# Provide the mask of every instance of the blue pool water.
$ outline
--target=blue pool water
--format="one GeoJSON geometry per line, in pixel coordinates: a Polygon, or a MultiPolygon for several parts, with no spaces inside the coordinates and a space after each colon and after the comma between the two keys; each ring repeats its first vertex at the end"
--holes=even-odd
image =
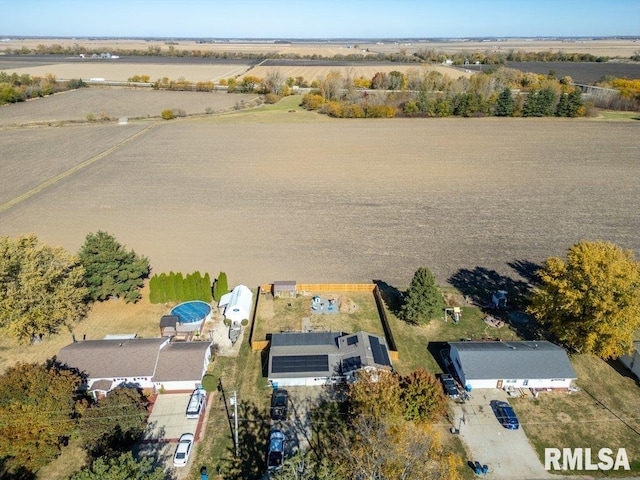
{"type": "Polygon", "coordinates": [[[170,313],[173,315],[177,315],[182,323],[193,323],[201,321],[208,316],[211,310],[210,305],[202,301],[198,301],[196,300],[182,303],[173,308],[170,313]]]}

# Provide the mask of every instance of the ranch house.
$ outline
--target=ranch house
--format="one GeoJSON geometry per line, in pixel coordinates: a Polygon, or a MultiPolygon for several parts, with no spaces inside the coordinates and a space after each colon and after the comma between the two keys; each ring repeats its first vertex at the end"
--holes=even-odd
{"type": "Polygon", "coordinates": [[[268,380],[275,386],[306,386],[323,385],[343,381],[352,381],[356,372],[360,370],[391,370],[392,366],[385,338],[361,331],[354,334],[347,334],[340,332],[288,332],[271,335],[268,365],[268,380]]]}
{"type": "Polygon", "coordinates": [[[462,342],[450,342],[450,360],[461,384],[466,388],[495,388],[508,390],[512,388],[556,389],[567,389],[577,377],[564,349],[546,341],[504,341],[486,342],[464,341],[462,342]]]}
{"type": "Polygon", "coordinates": [[[105,395],[111,390],[122,385],[135,386],[139,388],[172,391],[190,391],[200,384],[211,358],[211,344],[207,342],[170,342],[169,337],[147,338],[87,340],[72,343],[62,348],[57,357],[57,361],[86,375],[85,386],[94,396],[105,395]]]}

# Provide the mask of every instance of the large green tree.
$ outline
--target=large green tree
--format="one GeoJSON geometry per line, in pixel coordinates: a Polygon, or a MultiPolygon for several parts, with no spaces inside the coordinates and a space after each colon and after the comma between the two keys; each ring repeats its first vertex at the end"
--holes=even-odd
{"type": "Polygon", "coordinates": [[[498,116],[508,117],[513,116],[515,108],[515,104],[512,93],[510,88],[506,87],[499,95],[496,102],[495,111],[495,115],[498,116]]]}
{"type": "Polygon", "coordinates": [[[128,302],[137,302],[141,297],[140,290],[144,284],[144,279],[148,277],[150,272],[149,260],[145,257],[137,255],[133,250],[126,250],[124,246],[118,242],[114,236],[103,231],[87,234],[85,242],[80,250],[80,260],[85,269],[85,281],[89,290],[89,295],[92,300],[102,301],[114,297],[123,297],[128,302]]]}
{"type": "Polygon", "coordinates": [[[82,381],[80,376],[67,370],[63,370],[52,363],[42,364],[19,363],[7,369],[0,379],[0,458],[4,458],[5,468],[12,470],[24,470],[34,472],[54,459],[60,452],[61,447],[73,434],[76,424],[77,407],[79,400],[76,395],[77,390],[82,381]]]}
{"type": "Polygon", "coordinates": [[[400,317],[406,321],[415,324],[426,323],[432,318],[441,313],[444,305],[442,296],[436,284],[434,275],[427,267],[421,267],[415,273],[409,288],[405,294],[405,300],[400,312],[400,317]]]}
{"type": "Polygon", "coordinates": [[[84,287],[84,270],[77,257],[70,254],[60,247],[52,247],[42,243],[33,234],[13,239],[6,237],[0,237],[0,325],[4,327],[6,332],[15,337],[21,342],[36,341],[45,335],[58,333],[64,326],[70,327],[75,322],[83,318],[87,310],[85,299],[88,290],[84,287]]]}
{"type": "Polygon", "coordinates": [[[631,349],[634,334],[640,326],[640,266],[631,251],[622,249],[613,243],[598,241],[583,241],[569,248],[566,260],[556,257],[548,258],[538,274],[542,284],[533,293],[528,311],[560,341],[575,351],[592,353],[602,358],[614,358],[626,353],[631,349]]]}
{"type": "Polygon", "coordinates": [[[119,457],[109,458],[99,457],[89,466],[71,476],[69,480],[163,480],[166,478],[162,467],[153,467],[153,459],[149,457],[138,460],[134,458],[131,452],[121,454],[119,457]]]}
{"type": "Polygon", "coordinates": [[[81,419],[82,425],[81,434],[84,446],[91,455],[95,458],[106,455],[113,456],[128,450],[142,434],[146,425],[148,401],[137,388],[119,387],[109,392],[106,397],[100,399],[97,403],[86,410],[81,419]]]}

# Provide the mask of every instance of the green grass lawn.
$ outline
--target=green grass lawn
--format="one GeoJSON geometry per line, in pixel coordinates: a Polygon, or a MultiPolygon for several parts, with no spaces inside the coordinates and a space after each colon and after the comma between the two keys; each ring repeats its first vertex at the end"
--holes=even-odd
{"type": "Polygon", "coordinates": [[[640,113],[636,112],[607,111],[600,111],[598,117],[596,117],[596,120],[604,120],[627,121],[640,120],[640,113]]]}
{"type": "MultiPolygon", "coordinates": [[[[640,473],[640,388],[636,382],[623,367],[614,362],[609,363],[590,355],[572,356],[571,361],[578,377],[577,384],[582,390],[576,393],[541,393],[538,399],[518,399],[511,401],[530,440],[543,463],[545,448],[591,448],[596,455],[600,448],[611,448],[615,452],[620,448],[625,448],[633,472],[640,473]]],[[[615,476],[614,471],[601,472],[601,476],[615,476]]],[[[628,472],[618,472],[618,476],[627,477],[631,476],[628,472]]],[[[596,475],[596,471],[589,474],[596,475]]]]}

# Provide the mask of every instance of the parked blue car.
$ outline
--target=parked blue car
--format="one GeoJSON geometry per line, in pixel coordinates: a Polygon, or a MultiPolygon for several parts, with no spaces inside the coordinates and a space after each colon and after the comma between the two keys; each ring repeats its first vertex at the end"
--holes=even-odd
{"type": "Polygon", "coordinates": [[[508,429],[515,430],[519,429],[519,422],[514,410],[508,403],[502,401],[498,401],[495,405],[495,410],[496,416],[498,420],[502,425],[504,427],[508,429]]]}

